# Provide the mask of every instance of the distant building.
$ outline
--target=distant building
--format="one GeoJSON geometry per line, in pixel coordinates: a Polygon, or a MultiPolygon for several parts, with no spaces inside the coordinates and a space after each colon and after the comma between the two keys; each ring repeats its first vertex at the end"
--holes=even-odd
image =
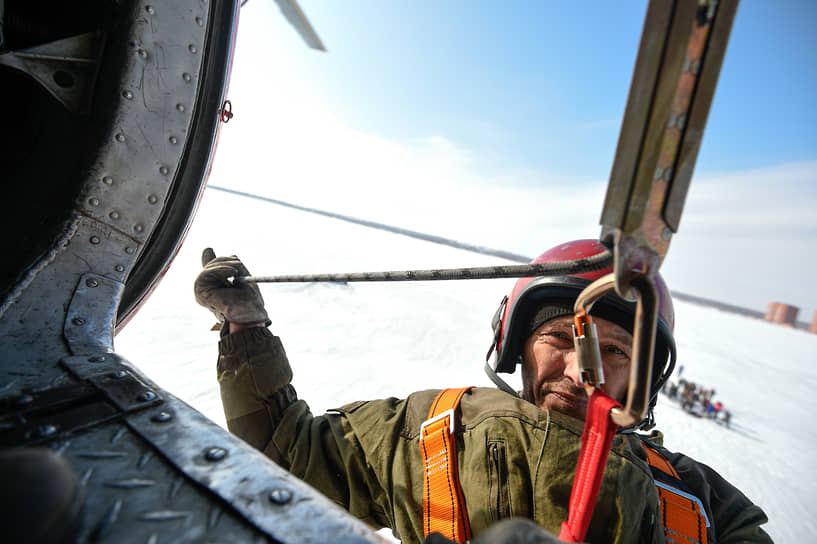
{"type": "Polygon", "coordinates": [[[795,326],[797,317],[799,311],[798,307],[778,302],[770,302],[765,317],[766,320],[779,324],[790,326],[795,326]]]}

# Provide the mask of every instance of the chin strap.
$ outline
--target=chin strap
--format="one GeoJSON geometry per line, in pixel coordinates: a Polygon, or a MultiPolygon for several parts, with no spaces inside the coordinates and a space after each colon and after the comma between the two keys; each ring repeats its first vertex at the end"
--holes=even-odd
{"type": "Polygon", "coordinates": [[[565,542],[583,542],[591,519],[606,463],[611,447],[613,438],[618,427],[610,418],[610,412],[615,407],[621,407],[618,403],[599,388],[595,388],[589,400],[576,473],[570,499],[568,520],[562,524],[559,539],[565,542]]]}

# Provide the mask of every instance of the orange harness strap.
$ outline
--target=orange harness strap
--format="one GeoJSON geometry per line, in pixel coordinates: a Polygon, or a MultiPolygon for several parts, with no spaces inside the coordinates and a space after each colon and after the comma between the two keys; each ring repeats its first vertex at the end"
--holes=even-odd
{"type": "Polygon", "coordinates": [[[424,536],[437,532],[459,544],[471,539],[471,532],[458,473],[454,432],[456,411],[462,398],[472,387],[445,389],[439,393],[432,404],[427,420],[420,427],[420,444],[424,470],[423,506],[424,512],[424,536]]]}
{"type": "Polygon", "coordinates": [[[699,544],[707,544],[707,533],[706,528],[710,525],[701,501],[689,491],[673,467],[660,451],[654,448],[649,442],[642,440],[647,456],[647,460],[652,470],[655,484],[660,499],[665,537],[668,543],[699,544]]]}

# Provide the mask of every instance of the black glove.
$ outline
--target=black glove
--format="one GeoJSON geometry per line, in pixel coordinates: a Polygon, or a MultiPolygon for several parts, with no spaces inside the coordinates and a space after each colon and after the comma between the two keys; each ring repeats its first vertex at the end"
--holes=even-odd
{"type": "Polygon", "coordinates": [[[237,277],[250,275],[248,270],[236,256],[216,258],[212,248],[206,248],[202,254],[202,264],[204,268],[194,282],[194,292],[197,303],[213,312],[220,322],[229,322],[237,324],[247,324],[263,322],[267,325],[271,324],[264,306],[264,301],[258,286],[253,283],[239,283],[228,279],[237,277]]]}

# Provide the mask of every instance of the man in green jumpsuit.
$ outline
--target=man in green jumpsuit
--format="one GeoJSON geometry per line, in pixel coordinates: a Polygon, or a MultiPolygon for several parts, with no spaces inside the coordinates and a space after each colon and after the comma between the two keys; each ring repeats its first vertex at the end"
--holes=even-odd
{"type": "MultiPolygon", "coordinates": [[[[258,286],[228,279],[250,274],[237,257],[216,257],[210,248],[203,255],[204,269],[195,281],[196,300],[214,313],[222,324],[217,367],[222,400],[229,430],[375,528],[389,527],[403,542],[423,542],[423,462],[419,440],[420,428],[438,391],[419,391],[401,400],[394,398],[353,403],[315,417],[291,385],[292,371],[280,339],[268,331],[269,322],[258,286]]],[[[475,538],[504,518],[529,518],[550,534],[559,534],[560,524],[566,520],[588,400],[578,375],[571,328],[573,300],[585,285],[608,270],[574,276],[521,279],[494,319],[494,363],[485,367],[500,389],[477,388],[462,397],[455,432],[457,462],[466,515],[475,538]],[[513,372],[517,364],[522,367],[523,391],[517,395],[495,372],[513,372]]],[[[674,468],[684,489],[704,507],[706,524],[704,537],[708,543],[747,542],[772,542],[760,526],[768,520],[763,512],[712,469],[683,455],[661,449],[662,433],[640,434],[633,428],[622,430],[615,436],[586,538],[586,542],[668,542],[659,496],[645,450],[645,439],[662,452],[674,468]]],[[[593,306],[605,376],[605,391],[620,402],[626,394],[632,345],[633,305],[614,295],[608,295],[593,306]]],[[[650,427],[657,394],[673,369],[675,354],[672,307],[668,289],[658,278],[659,318],[649,416],[636,427],[650,427]]],[[[604,250],[593,240],[579,240],[555,247],[533,262],[547,262],[587,257],[604,250]]],[[[510,529],[529,536],[531,528],[523,524],[510,529]]]]}

